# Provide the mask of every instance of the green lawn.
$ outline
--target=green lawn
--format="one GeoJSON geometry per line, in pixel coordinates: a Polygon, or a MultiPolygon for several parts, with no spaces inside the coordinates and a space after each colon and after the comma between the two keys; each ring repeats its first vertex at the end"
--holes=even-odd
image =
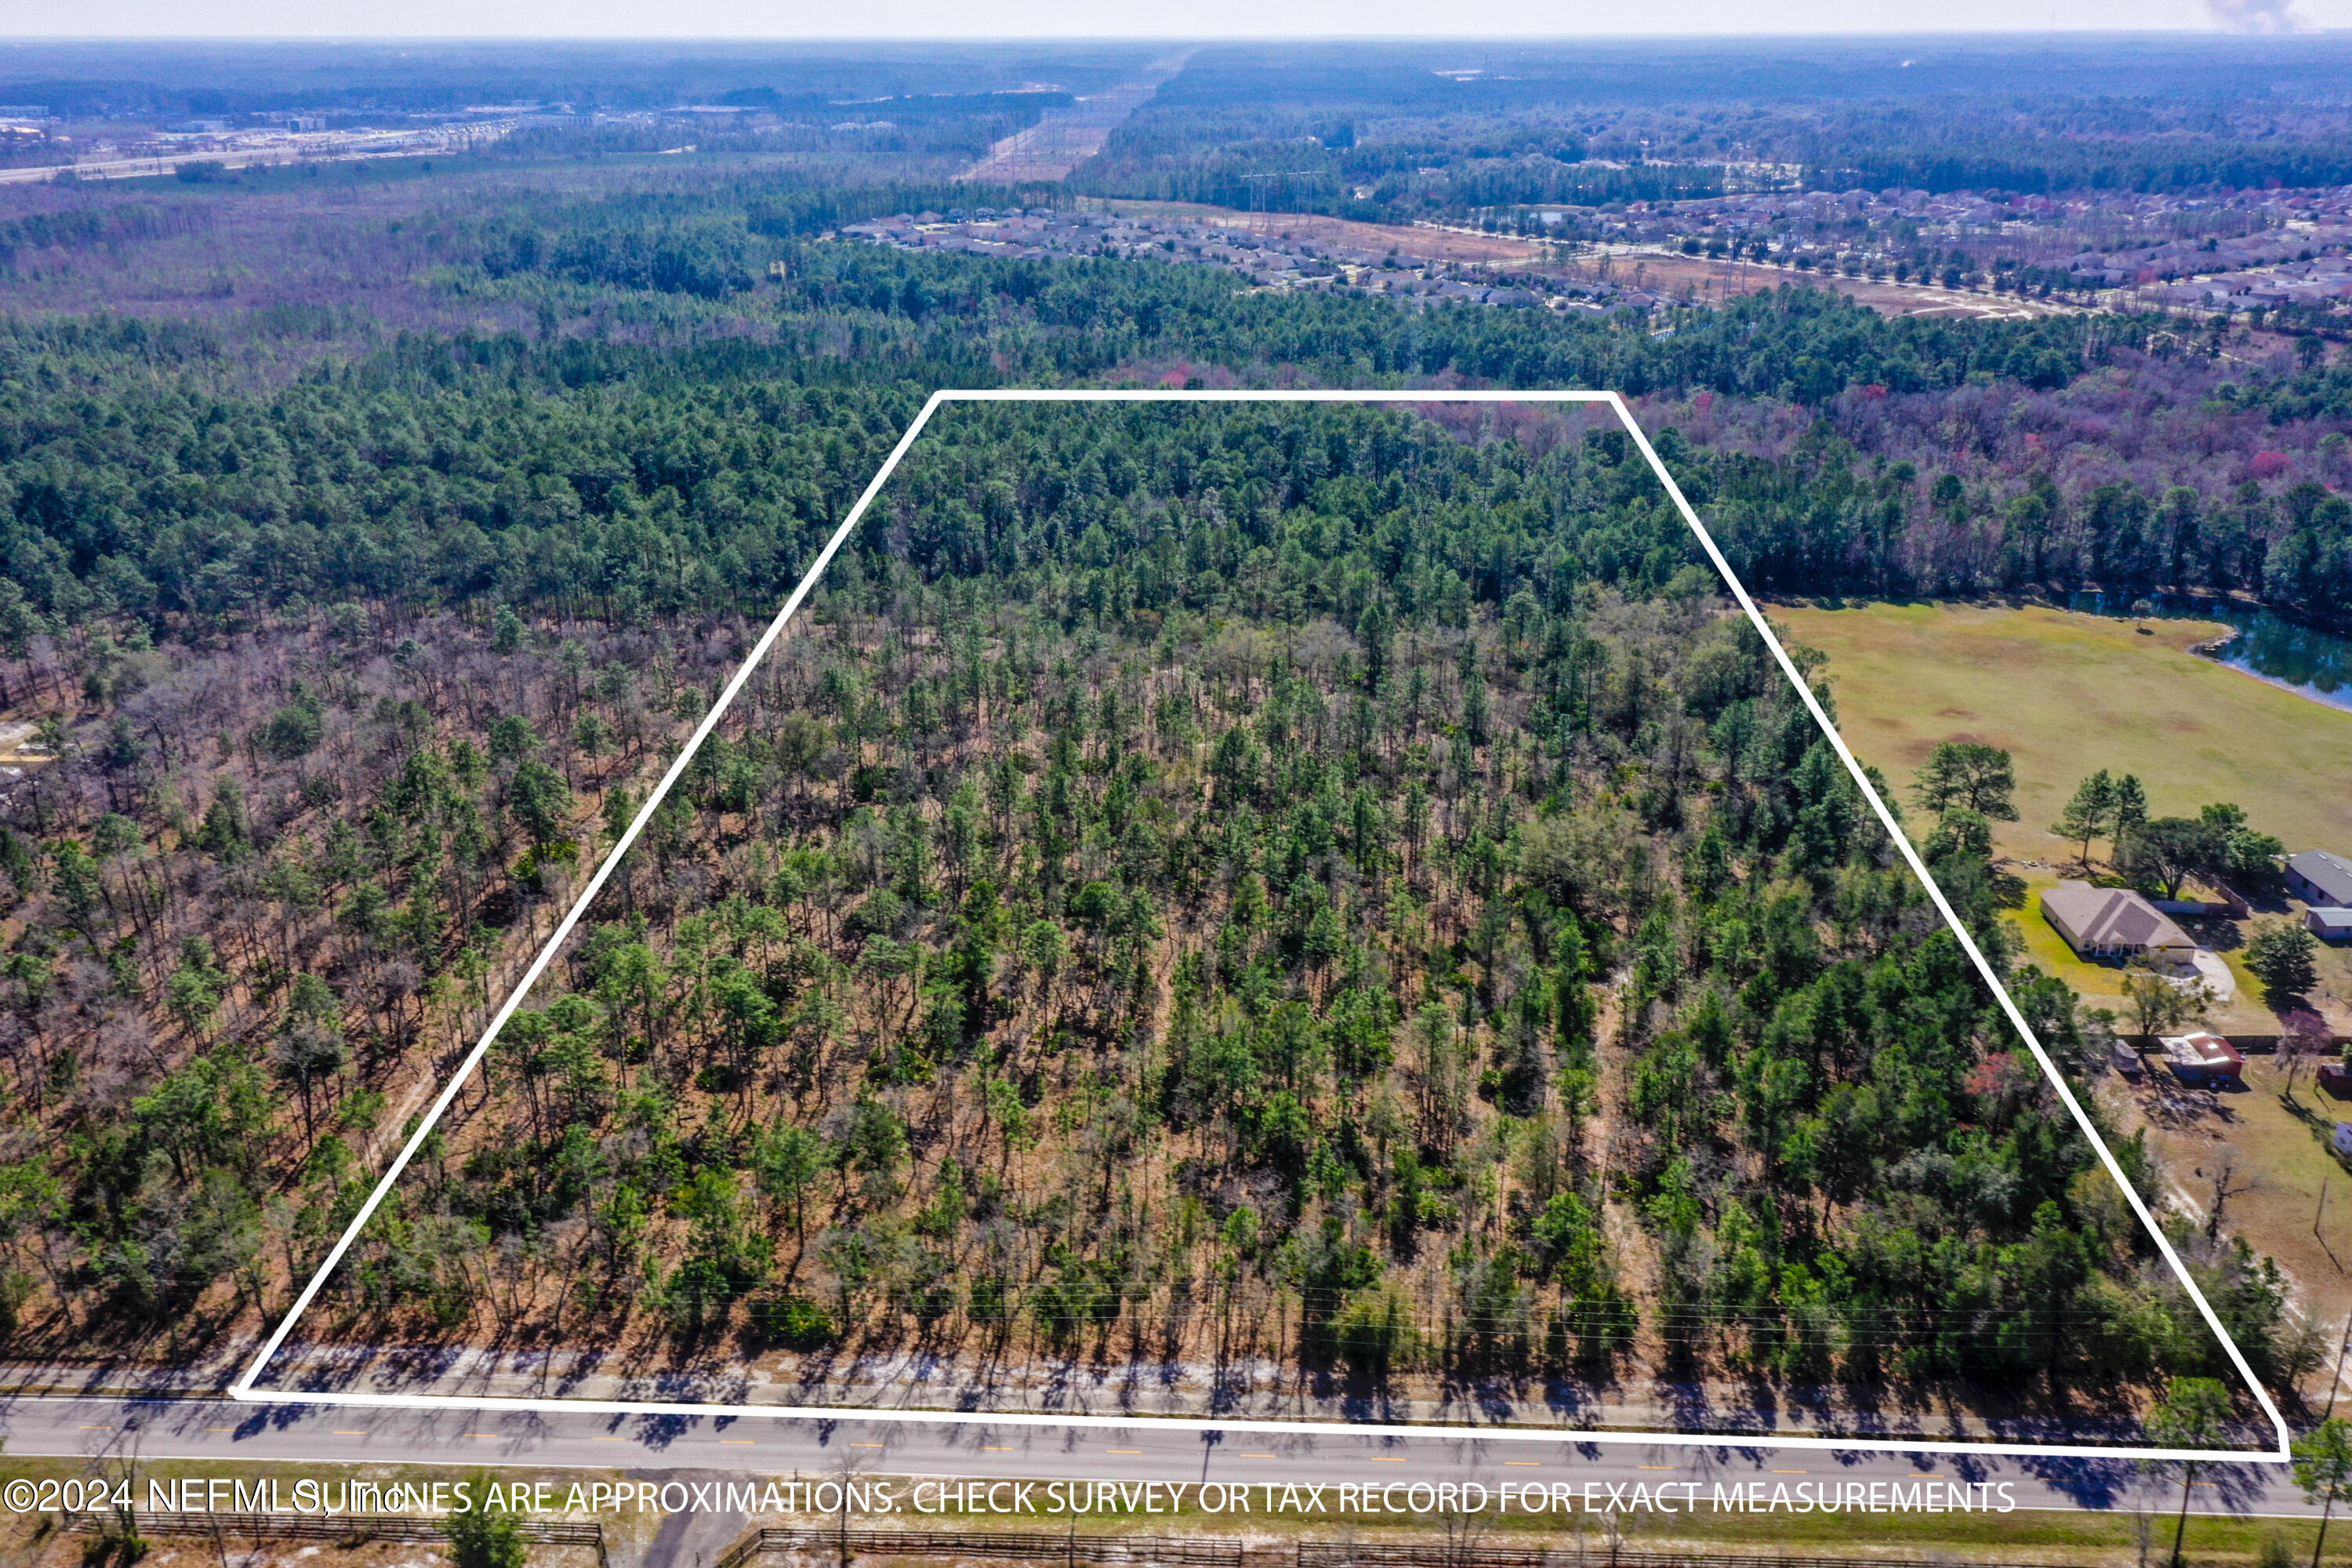
{"type": "Polygon", "coordinates": [[[2336,1120],[2352,1120],[2352,1105],[2319,1091],[2307,1067],[2300,1072],[2292,1106],[2284,1099],[2284,1075],[2273,1058],[2258,1055],[2248,1059],[2244,1090],[2200,1096],[2165,1096],[2168,1079],[2156,1068],[2137,1089],[2110,1077],[2099,1090],[2121,1133],[2145,1129],[2168,1180],[2201,1210],[2210,1200],[2214,1175],[2232,1158],[2233,1192],[2226,1210],[2229,1228],[2286,1268],[2298,1286],[2300,1300],[2327,1321],[2340,1322],[2352,1305],[2352,1180],[2326,1141],[2336,1120]]]}
{"type": "Polygon", "coordinates": [[[2122,982],[2125,973],[2119,966],[2084,962],[2040,912],[2039,896],[2061,879],[2053,872],[2028,874],[2024,905],[2011,912],[2011,922],[2024,941],[2025,961],[2066,981],[2079,994],[2095,1004],[2123,1007],[2122,982]]]}
{"type": "MultiPolygon", "coordinates": [[[[2121,971],[2078,961],[2038,913],[2038,893],[2061,878],[2079,874],[2078,847],[2046,832],[2082,777],[2101,767],[2141,777],[2153,815],[2191,815],[2205,803],[2233,800],[2293,851],[2318,847],[2352,856],[2352,716],[2186,651],[2221,628],[2206,622],[2149,622],[2144,636],[2128,622],[2041,607],[1874,604],[1838,609],[1778,605],[1769,613],[1794,641],[1823,650],[1842,731],[1856,751],[1903,788],[1937,742],[1960,739],[2005,747],[2014,757],[2020,821],[1997,825],[1996,847],[2028,886],[2026,903],[2013,917],[2032,962],[2066,979],[2096,1005],[2121,1006],[2121,971]]],[[[2276,1026],[2259,986],[2226,943],[2221,949],[2239,979],[2239,997],[2211,1020],[2224,1029],[2261,1033],[2276,1026]]],[[[2311,998],[2340,1028],[2352,1029],[2352,950],[2324,950],[2321,985],[2311,998]]]]}
{"type": "Polygon", "coordinates": [[[2186,814],[2210,801],[2235,800],[2293,850],[2324,847],[2352,855],[2352,711],[2335,710],[2185,651],[2221,628],[2205,622],[2147,622],[2150,636],[2137,635],[2129,622],[2042,608],[1872,605],[1836,610],[1780,606],[1769,613],[1800,642],[1826,651],[1843,730],[1858,751],[1903,784],[1937,742],[1961,738],[2007,747],[2016,759],[2020,823],[2000,826],[2000,847],[2011,855],[2072,866],[2076,848],[2044,832],[2082,777],[2100,767],[2140,775],[2154,815],[2186,814]]]}

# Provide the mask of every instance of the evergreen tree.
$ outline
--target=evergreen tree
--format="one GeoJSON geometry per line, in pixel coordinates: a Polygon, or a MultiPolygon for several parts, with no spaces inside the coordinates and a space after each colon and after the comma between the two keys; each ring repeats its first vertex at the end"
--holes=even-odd
{"type": "Polygon", "coordinates": [[[1992,820],[2013,821],[2019,817],[2011,798],[2016,785],[2011,754],[2005,750],[1978,742],[1945,742],[1937,744],[1916,774],[1915,795],[1931,810],[1940,813],[1958,805],[1992,820]]]}
{"type": "Polygon", "coordinates": [[[2048,829],[2053,835],[2079,843],[2081,860],[2088,869],[2090,842],[2113,831],[2117,807],[2117,787],[2106,770],[2102,768],[2082,781],[2056,822],[2048,829]]]}
{"type": "MultiPolygon", "coordinates": [[[[2174,1378],[2161,1404],[2147,1419],[2148,1438],[2157,1446],[2177,1449],[2210,1449],[2219,1446],[2230,1405],[2228,1394],[2220,1383],[2208,1377],[2174,1378]]],[[[2176,1537],[2168,1561],[2171,1568],[2183,1568],[2186,1513],[2198,1472],[2204,1467],[2200,1460],[2153,1461],[2157,1467],[2168,1463],[2179,1468],[2183,1486],[2176,1527],[2176,1537]]]]}
{"type": "Polygon", "coordinates": [[[2147,819],[2147,801],[2141,783],[2135,774],[2125,773],[2116,781],[2115,802],[2111,837],[2119,844],[2133,835],[2147,819]]]}
{"type": "Polygon", "coordinates": [[[2291,921],[2263,922],[2247,942],[2244,957],[2248,967],[2263,981],[2273,1005],[2304,995],[2317,984],[2316,941],[2305,927],[2291,921]]]}
{"type": "Polygon", "coordinates": [[[2323,1558],[2325,1541],[2335,1503],[2352,1489],[2352,1425],[2331,1415],[2294,1445],[2294,1477],[2307,1503],[2324,1503],[2323,1513],[2315,1542],[2312,1568],[2317,1568],[2323,1558]]]}

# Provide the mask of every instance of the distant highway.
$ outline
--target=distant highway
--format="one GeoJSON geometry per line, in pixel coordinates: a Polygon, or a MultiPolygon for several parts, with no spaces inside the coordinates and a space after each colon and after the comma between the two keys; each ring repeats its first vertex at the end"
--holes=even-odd
{"type": "Polygon", "coordinates": [[[258,151],[175,153],[166,156],[95,160],[76,164],[26,166],[0,170],[0,184],[27,184],[52,181],[64,174],[92,180],[158,176],[174,172],[181,163],[207,160],[236,167],[298,161],[295,154],[286,149],[271,149],[266,153],[258,151]]]}
{"type": "MultiPolygon", "coordinates": [[[[213,1398],[24,1396],[0,1400],[0,1427],[9,1457],[136,1454],[139,1458],[324,1465],[407,1463],[651,1471],[670,1469],[815,1479],[853,1470],[875,1477],[1319,1484],[1479,1480],[1490,1486],[1565,1485],[1580,1500],[1591,1486],[1596,1509],[1630,1499],[1636,1484],[1678,1506],[1693,1485],[1704,1513],[1716,1485],[1762,1483],[1761,1498],[1801,1484],[1941,1481],[1969,1489],[1990,1507],[2070,1510],[2129,1507],[2136,1491],[2160,1509],[2178,1498],[2178,1479],[2145,1478],[2131,1461],[1795,1451],[1733,1445],[1700,1449],[1561,1440],[1558,1446],[1440,1435],[1400,1440],[1348,1434],[1288,1435],[1054,1428],[757,1418],[704,1418],[247,1405],[213,1398]]],[[[2312,1513],[2279,1465],[2209,1465],[2193,1492],[2192,1509],[2214,1514],[2300,1516],[2312,1513]]]]}
{"type": "Polygon", "coordinates": [[[516,129],[511,120],[454,127],[442,131],[402,131],[327,141],[266,143],[258,146],[176,151],[154,155],[93,160],[68,165],[46,165],[0,169],[0,184],[40,183],[69,172],[79,179],[96,180],[159,176],[173,174],[184,163],[215,162],[228,169],[400,156],[422,156],[461,150],[469,140],[499,138],[516,129]]]}

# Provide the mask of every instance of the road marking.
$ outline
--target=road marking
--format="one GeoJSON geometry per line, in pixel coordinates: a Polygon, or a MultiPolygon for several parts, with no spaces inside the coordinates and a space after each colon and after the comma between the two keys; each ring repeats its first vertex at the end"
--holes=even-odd
{"type": "Polygon", "coordinates": [[[1132,1449],[1116,1448],[1106,1450],[1107,1453],[1116,1455],[1140,1455],[1141,1450],[1132,1449]]]}
{"type": "Polygon", "coordinates": [[[852,1442],[846,1446],[857,1447],[880,1448],[886,1447],[884,1443],[871,1442],[852,1442]]]}
{"type": "Polygon", "coordinates": [[[740,1439],[719,1439],[719,1443],[724,1446],[756,1446],[755,1440],[740,1439]]]}
{"type": "Polygon", "coordinates": [[[1388,1457],[1373,1456],[1370,1462],[1381,1462],[1402,1463],[1409,1462],[1407,1458],[1388,1457]]]}
{"type": "Polygon", "coordinates": [[[1270,1453],[1248,1453],[1244,1452],[1237,1457],[1267,1459],[1276,1458],[1279,1456],[1270,1453]]]}
{"type": "Polygon", "coordinates": [[[1672,1470],[1675,1467],[1658,1465],[1643,1465],[1636,1468],[1645,1470],[1672,1470]]]}
{"type": "Polygon", "coordinates": [[[110,1429],[103,1426],[89,1424],[82,1424],[79,1428],[85,1430],[102,1430],[110,1429]]]}
{"type": "Polygon", "coordinates": [[[1540,1468],[1540,1463],[1534,1461],[1504,1461],[1505,1466],[1528,1468],[1540,1468]]]}
{"type": "Polygon", "coordinates": [[[1805,1469],[1773,1468],[1770,1473],[1782,1474],[1797,1474],[1801,1475],[1810,1473],[1805,1469]]]}
{"type": "Polygon", "coordinates": [[[616,1442],[625,1442],[629,1440],[625,1436],[592,1436],[591,1440],[595,1441],[616,1442]]]}
{"type": "Polygon", "coordinates": [[[334,1429],[331,1435],[348,1436],[363,1436],[369,1435],[367,1431],[360,1430],[334,1429]]]}
{"type": "Polygon", "coordinates": [[[990,1451],[1005,1452],[1015,1451],[1012,1446],[982,1446],[982,1451],[990,1451]]]}
{"type": "Polygon", "coordinates": [[[471,1438],[497,1438],[500,1434],[487,1432],[473,1432],[459,1435],[463,1437],[471,1438]]]}
{"type": "Polygon", "coordinates": [[[234,1432],[236,1428],[225,1426],[209,1426],[201,1429],[206,1432],[216,1433],[234,1432]]]}

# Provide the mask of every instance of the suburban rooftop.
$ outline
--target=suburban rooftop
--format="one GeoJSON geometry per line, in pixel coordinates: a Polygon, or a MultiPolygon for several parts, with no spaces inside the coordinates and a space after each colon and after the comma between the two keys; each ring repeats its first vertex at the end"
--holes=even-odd
{"type": "Polygon", "coordinates": [[[2323,891],[2327,897],[2328,903],[2335,906],[2352,906],[2352,862],[2326,850],[2312,849],[2291,856],[2287,863],[2290,869],[2308,883],[2323,891]]]}

